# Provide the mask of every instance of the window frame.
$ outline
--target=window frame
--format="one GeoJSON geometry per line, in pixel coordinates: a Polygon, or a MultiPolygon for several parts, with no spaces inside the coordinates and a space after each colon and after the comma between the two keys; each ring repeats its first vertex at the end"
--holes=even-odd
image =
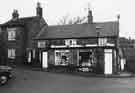
{"type": "Polygon", "coordinates": [[[101,46],[106,46],[108,41],[108,39],[104,37],[105,38],[98,38],[98,45],[101,46]]]}
{"type": "Polygon", "coordinates": [[[12,48],[8,49],[8,58],[11,59],[15,59],[16,57],[16,49],[12,48]]]}
{"type": "Polygon", "coordinates": [[[45,48],[46,46],[46,41],[38,41],[38,46],[37,44],[38,48],[45,48]]]}
{"type": "Polygon", "coordinates": [[[12,41],[16,40],[16,28],[7,28],[8,36],[8,41],[12,41]]]}
{"type": "Polygon", "coordinates": [[[73,45],[77,45],[77,39],[66,39],[65,41],[65,45],[68,46],[73,45]]]}

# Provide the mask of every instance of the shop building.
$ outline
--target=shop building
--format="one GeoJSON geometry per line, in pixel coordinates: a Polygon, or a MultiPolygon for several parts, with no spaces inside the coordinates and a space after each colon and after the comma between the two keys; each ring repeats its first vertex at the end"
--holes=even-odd
{"type": "Polygon", "coordinates": [[[64,25],[49,26],[45,21],[42,15],[42,8],[39,3],[37,3],[36,14],[36,16],[28,17],[24,17],[20,18],[19,15],[18,11],[16,9],[12,14],[12,19],[7,22],[6,22],[0,26],[2,31],[4,46],[5,53],[7,61],[5,62],[16,64],[21,63],[34,64],[39,67],[47,69],[51,67],[58,67],[56,66],[66,67],[71,66],[71,65],[79,70],[84,71],[95,72],[107,74],[112,74],[118,72],[120,67],[119,48],[119,21],[105,22],[93,22],[93,17],[92,12],[90,9],[88,12],[88,21],[89,22],[80,24],[64,25]]]}
{"type": "Polygon", "coordinates": [[[96,73],[112,74],[118,72],[119,68],[118,39],[118,33],[119,23],[118,21],[106,22],[93,22],[92,11],[89,11],[88,22],[89,23],[80,24],[64,25],[58,26],[60,25],[52,26],[47,26],[42,29],[38,34],[35,39],[37,43],[37,45],[36,49],[38,52],[38,58],[42,68],[48,68],[53,65],[54,67],[61,66],[67,66],[72,64],[80,70],[83,71],[94,71],[96,68],[96,73]]]}

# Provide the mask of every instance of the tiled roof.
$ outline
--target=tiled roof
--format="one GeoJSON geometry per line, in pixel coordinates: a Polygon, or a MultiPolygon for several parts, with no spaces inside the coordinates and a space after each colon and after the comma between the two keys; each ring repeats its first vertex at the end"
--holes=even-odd
{"type": "Polygon", "coordinates": [[[21,25],[23,25],[21,26],[26,25],[30,22],[34,20],[38,20],[40,18],[36,16],[31,16],[33,17],[27,17],[19,18],[15,20],[12,20],[12,19],[5,23],[0,26],[16,26],[21,25]]]}
{"type": "Polygon", "coordinates": [[[65,38],[80,38],[93,37],[97,37],[97,31],[98,33],[99,31],[98,36],[103,37],[110,37],[117,36],[118,26],[117,22],[118,23],[119,22],[113,21],[115,22],[107,22],[101,23],[85,24],[81,24],[65,25],[60,25],[52,26],[44,27],[39,33],[36,37],[35,39],[57,39],[62,38],[60,39],[65,38]]]}

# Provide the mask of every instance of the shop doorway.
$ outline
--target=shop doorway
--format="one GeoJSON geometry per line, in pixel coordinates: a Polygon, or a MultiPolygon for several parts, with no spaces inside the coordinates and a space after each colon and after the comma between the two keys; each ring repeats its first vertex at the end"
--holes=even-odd
{"type": "Polygon", "coordinates": [[[80,58],[79,63],[80,65],[84,63],[89,63],[90,55],[92,53],[88,52],[80,52],[79,55],[80,58]]]}
{"type": "Polygon", "coordinates": [[[84,52],[79,52],[79,62],[80,70],[82,70],[84,72],[94,72],[94,69],[96,65],[96,61],[93,59],[95,59],[94,56],[95,58],[94,53],[93,51],[82,51],[84,52]]]}

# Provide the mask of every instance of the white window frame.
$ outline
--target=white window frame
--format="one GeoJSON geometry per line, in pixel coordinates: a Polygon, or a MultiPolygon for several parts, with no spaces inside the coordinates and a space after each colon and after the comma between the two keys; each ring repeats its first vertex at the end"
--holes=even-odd
{"type": "Polygon", "coordinates": [[[16,55],[16,49],[15,49],[11,48],[13,49],[8,49],[8,58],[13,59],[15,59],[16,55]]]}
{"type": "Polygon", "coordinates": [[[8,40],[11,41],[16,39],[16,28],[7,28],[8,34],[8,40]]]}
{"type": "Polygon", "coordinates": [[[77,45],[77,40],[75,39],[66,39],[65,41],[65,45],[68,46],[73,45],[77,45]]]}
{"type": "Polygon", "coordinates": [[[38,48],[45,48],[46,46],[46,42],[44,41],[38,41],[38,48]]]}
{"type": "Polygon", "coordinates": [[[107,44],[107,38],[98,38],[98,45],[101,46],[106,46],[107,44]]]}

